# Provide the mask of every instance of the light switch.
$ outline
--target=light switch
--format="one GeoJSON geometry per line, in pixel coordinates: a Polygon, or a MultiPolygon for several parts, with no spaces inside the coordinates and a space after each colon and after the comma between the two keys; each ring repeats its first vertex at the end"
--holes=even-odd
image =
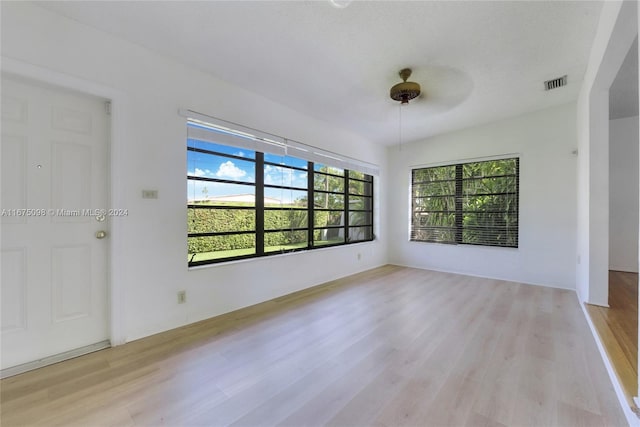
{"type": "Polygon", "coordinates": [[[142,190],[142,198],[145,199],[157,199],[158,197],[158,191],[156,190],[142,190]]]}

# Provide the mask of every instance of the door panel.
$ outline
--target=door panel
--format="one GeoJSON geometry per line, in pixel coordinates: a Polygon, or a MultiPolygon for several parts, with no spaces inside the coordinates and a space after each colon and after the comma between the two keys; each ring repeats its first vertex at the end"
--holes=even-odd
{"type": "Polygon", "coordinates": [[[104,100],[4,75],[2,79],[2,162],[1,226],[2,312],[1,337],[2,369],[33,361],[108,340],[108,320],[107,265],[108,239],[96,240],[95,233],[99,230],[108,231],[109,217],[101,222],[91,213],[108,207],[108,119],[104,100]]]}
{"type": "Polygon", "coordinates": [[[52,248],[52,284],[53,306],[53,321],[57,323],[91,316],[91,245],[79,245],[77,246],[56,247],[52,248]]]}
{"type": "Polygon", "coordinates": [[[2,282],[1,293],[2,303],[1,310],[2,332],[8,332],[21,330],[26,327],[26,257],[24,248],[19,249],[3,250],[1,254],[3,262],[1,278],[2,282]]]}
{"type": "MultiPolygon", "coordinates": [[[[81,210],[91,206],[91,182],[86,178],[92,176],[92,147],[70,142],[63,142],[53,141],[52,146],[51,187],[51,206],[57,213],[58,209],[73,211],[81,210]]],[[[52,220],[56,222],[65,222],[74,221],[89,222],[95,219],[85,215],[52,215],[52,220]]]]}
{"type": "MultiPolygon", "coordinates": [[[[1,188],[2,204],[20,209],[26,208],[26,155],[27,143],[26,138],[13,135],[3,135],[1,146],[2,169],[1,174],[2,185],[1,188]]],[[[17,223],[25,223],[27,219],[23,216],[4,216],[2,219],[2,224],[17,223]]]]}

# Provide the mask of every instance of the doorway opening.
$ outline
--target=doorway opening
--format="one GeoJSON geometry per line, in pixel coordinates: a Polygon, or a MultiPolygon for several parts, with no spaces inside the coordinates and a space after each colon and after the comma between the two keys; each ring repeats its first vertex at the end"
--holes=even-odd
{"type": "Polygon", "coordinates": [[[628,401],[632,408],[636,407],[633,399],[638,393],[638,273],[639,199],[638,94],[638,40],[636,36],[609,90],[609,214],[608,307],[587,305],[588,312],[596,328],[628,401]]]}

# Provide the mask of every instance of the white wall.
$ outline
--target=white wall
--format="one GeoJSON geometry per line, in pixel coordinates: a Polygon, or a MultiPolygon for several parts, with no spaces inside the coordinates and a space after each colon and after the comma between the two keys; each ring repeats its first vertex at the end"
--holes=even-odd
{"type": "Polygon", "coordinates": [[[638,272],[639,193],[639,152],[638,137],[639,131],[638,116],[633,117],[611,120],[609,128],[610,134],[610,144],[609,168],[610,172],[609,191],[609,216],[610,220],[609,231],[609,269],[620,271],[638,272]]]}
{"type": "Polygon", "coordinates": [[[25,64],[32,64],[39,75],[51,75],[53,80],[81,81],[92,87],[109,88],[106,92],[119,94],[114,98],[113,177],[118,184],[112,194],[113,207],[129,209],[129,216],[117,221],[112,241],[116,248],[112,260],[115,324],[121,329],[114,338],[117,342],[135,339],[256,303],[343,276],[384,264],[387,260],[384,227],[377,228],[377,242],[272,257],[192,270],[188,270],[186,262],[186,160],[185,119],[177,115],[178,108],[187,108],[381,165],[382,172],[378,184],[376,216],[381,225],[385,223],[385,151],[358,136],[331,126],[142,48],[31,5],[18,2],[2,2],[2,43],[3,69],[10,63],[15,68],[30,68],[25,64]],[[158,189],[159,200],[141,200],[141,189],[158,189]],[[177,305],[176,291],[186,289],[188,303],[177,305]]]}
{"type": "Polygon", "coordinates": [[[389,178],[389,224],[390,262],[396,264],[496,278],[520,282],[566,288],[575,288],[574,258],[575,254],[576,182],[576,156],[572,153],[576,145],[575,122],[575,104],[568,104],[514,118],[438,136],[416,143],[403,145],[401,152],[397,147],[388,148],[389,170],[395,171],[389,178]],[[408,241],[409,215],[409,184],[411,167],[415,166],[508,154],[520,154],[520,187],[519,248],[514,249],[412,242],[408,241]]]}
{"type": "Polygon", "coordinates": [[[577,129],[579,154],[578,169],[578,187],[577,252],[576,287],[580,300],[599,305],[608,306],[609,230],[609,90],[637,34],[637,3],[633,1],[612,1],[603,3],[598,29],[592,47],[589,61],[578,100],[577,129]]]}

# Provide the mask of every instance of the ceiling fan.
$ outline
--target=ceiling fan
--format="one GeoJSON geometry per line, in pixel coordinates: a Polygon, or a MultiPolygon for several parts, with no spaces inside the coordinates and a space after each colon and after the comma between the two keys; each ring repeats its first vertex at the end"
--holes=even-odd
{"type": "Polygon", "coordinates": [[[411,76],[412,70],[409,68],[400,69],[399,76],[404,81],[391,87],[390,94],[391,99],[398,101],[402,104],[408,104],[410,100],[414,99],[420,95],[421,91],[420,84],[406,80],[411,76]]]}

